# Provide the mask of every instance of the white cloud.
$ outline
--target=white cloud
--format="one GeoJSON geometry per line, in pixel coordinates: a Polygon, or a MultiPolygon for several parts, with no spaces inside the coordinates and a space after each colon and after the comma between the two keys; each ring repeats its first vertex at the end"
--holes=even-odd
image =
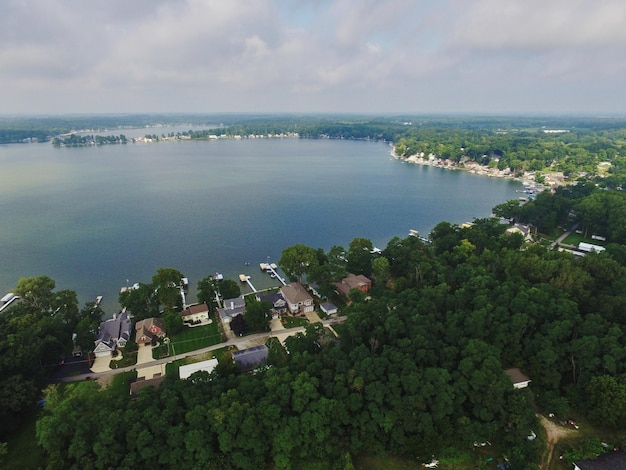
{"type": "Polygon", "coordinates": [[[626,62],[626,4],[612,0],[509,0],[443,0],[439,2],[416,2],[412,0],[148,0],[93,2],[58,0],[7,1],[0,19],[0,98],[5,112],[226,111],[366,111],[473,111],[536,107],[544,111],[590,107],[620,110],[626,99],[617,97],[626,62]],[[564,97],[563,90],[571,90],[571,96],[564,97]]]}

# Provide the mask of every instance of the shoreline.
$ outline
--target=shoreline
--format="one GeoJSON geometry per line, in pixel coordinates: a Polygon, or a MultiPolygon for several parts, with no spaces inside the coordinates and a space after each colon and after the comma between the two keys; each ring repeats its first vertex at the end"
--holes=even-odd
{"type": "Polygon", "coordinates": [[[395,146],[390,142],[391,149],[390,154],[392,158],[406,163],[432,167],[455,171],[465,171],[473,174],[491,177],[492,178],[501,178],[519,181],[523,184],[534,186],[542,190],[549,189],[553,187],[565,185],[564,178],[561,173],[551,173],[545,176],[545,183],[537,183],[535,179],[536,172],[525,172],[520,176],[515,176],[509,169],[505,170],[500,170],[496,168],[489,168],[476,162],[468,160],[458,163],[451,161],[453,160],[439,158],[435,154],[423,155],[413,155],[408,157],[400,156],[395,153],[395,146]]]}

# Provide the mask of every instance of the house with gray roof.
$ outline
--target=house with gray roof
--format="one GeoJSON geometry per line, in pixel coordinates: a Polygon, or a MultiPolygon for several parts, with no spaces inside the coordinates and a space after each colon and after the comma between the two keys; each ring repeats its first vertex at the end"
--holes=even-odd
{"type": "Polygon", "coordinates": [[[232,354],[233,359],[238,368],[243,371],[249,371],[262,364],[267,361],[268,355],[268,349],[266,345],[262,345],[234,352],[232,354]]]}
{"type": "Polygon", "coordinates": [[[113,316],[114,317],[101,323],[95,341],[94,353],[97,357],[101,357],[109,355],[118,348],[124,348],[131,336],[132,327],[129,312],[125,310],[113,316]]]}
{"type": "Polygon", "coordinates": [[[621,470],[626,469],[626,454],[620,451],[613,451],[602,454],[593,460],[589,459],[579,461],[574,463],[574,470],[621,470]]]}
{"type": "Polygon", "coordinates": [[[287,303],[281,293],[277,292],[270,292],[263,294],[257,294],[256,297],[258,301],[264,301],[268,302],[272,304],[272,313],[277,314],[281,314],[286,312],[287,308],[287,303]]]}
{"type": "Polygon", "coordinates": [[[223,301],[224,308],[217,308],[222,323],[230,323],[235,316],[243,314],[245,310],[245,300],[241,297],[234,297],[236,298],[227,299],[223,301]]]}

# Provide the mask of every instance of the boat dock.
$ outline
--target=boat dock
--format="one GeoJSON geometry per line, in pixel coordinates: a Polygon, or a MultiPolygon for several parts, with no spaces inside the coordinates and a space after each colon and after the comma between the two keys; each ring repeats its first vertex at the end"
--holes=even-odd
{"type": "Polygon", "coordinates": [[[256,292],[256,288],[253,285],[250,280],[250,276],[248,276],[244,274],[240,274],[239,277],[240,280],[243,284],[243,282],[247,283],[250,288],[253,292],[256,292]]]}
{"type": "MultiPolygon", "coordinates": [[[[271,277],[274,278],[278,279],[282,284],[283,285],[287,285],[287,284],[283,278],[276,272],[277,266],[277,265],[273,263],[271,264],[266,264],[265,267],[265,271],[270,272],[271,277]]],[[[260,264],[263,265],[263,263],[260,264]]]]}

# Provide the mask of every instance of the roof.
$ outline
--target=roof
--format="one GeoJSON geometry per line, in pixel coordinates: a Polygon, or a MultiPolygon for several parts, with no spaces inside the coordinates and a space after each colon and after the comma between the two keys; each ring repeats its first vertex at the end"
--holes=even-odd
{"type": "Polygon", "coordinates": [[[239,351],[233,352],[232,356],[234,361],[241,370],[250,370],[266,361],[268,356],[268,348],[264,345],[253,347],[239,351]]]}
{"type": "Polygon", "coordinates": [[[181,312],[181,316],[196,315],[196,314],[205,313],[209,311],[208,305],[205,303],[197,305],[191,306],[181,312]]]}
{"type": "Polygon", "coordinates": [[[220,317],[222,321],[229,319],[231,319],[236,316],[244,313],[245,309],[245,307],[236,307],[238,308],[230,309],[225,309],[219,308],[218,311],[220,317]]]}
{"type": "Polygon", "coordinates": [[[145,380],[138,380],[130,384],[130,395],[137,395],[140,389],[150,386],[158,387],[165,378],[165,376],[156,377],[151,379],[145,380]]]}
{"type": "Polygon", "coordinates": [[[532,380],[524,374],[523,374],[519,368],[512,368],[504,370],[504,373],[510,377],[514,384],[531,381],[529,380],[532,380]]]}
{"type": "Polygon", "coordinates": [[[128,339],[130,336],[131,326],[131,322],[127,311],[122,311],[111,319],[105,321],[100,324],[98,335],[96,337],[95,341],[96,345],[99,343],[105,343],[110,346],[120,338],[128,339]]]}
{"type": "Polygon", "coordinates": [[[313,300],[311,296],[301,284],[297,282],[293,282],[293,283],[283,286],[280,289],[285,300],[292,304],[298,304],[307,301],[311,301],[313,300]]]}
{"type": "Polygon", "coordinates": [[[186,379],[190,377],[194,373],[200,371],[205,371],[211,373],[215,368],[218,364],[218,360],[214,358],[209,360],[199,362],[180,366],[179,371],[179,377],[182,379],[186,379]]]}
{"type": "Polygon", "coordinates": [[[325,302],[320,304],[320,309],[326,313],[330,312],[337,311],[337,306],[330,302],[325,302]]]}
{"type": "Polygon", "coordinates": [[[241,297],[234,297],[236,298],[227,299],[223,301],[224,309],[234,309],[238,308],[245,307],[245,301],[246,300],[241,297]]]}
{"type": "Polygon", "coordinates": [[[151,317],[138,321],[135,326],[136,331],[140,331],[142,329],[145,331],[149,331],[150,327],[155,326],[159,328],[162,332],[164,330],[162,318],[151,317]]]}
{"type": "Polygon", "coordinates": [[[599,456],[599,457],[594,460],[583,460],[574,463],[581,470],[622,470],[626,468],[626,454],[620,451],[616,451],[614,452],[608,452],[599,456]]]}
{"type": "Polygon", "coordinates": [[[359,287],[360,286],[371,286],[371,280],[363,275],[355,275],[349,272],[348,276],[342,279],[342,283],[347,284],[350,288],[350,289],[359,287]]]}
{"type": "Polygon", "coordinates": [[[280,301],[285,301],[285,300],[281,294],[277,292],[269,292],[271,293],[263,294],[259,294],[258,297],[259,301],[265,301],[269,302],[273,305],[280,301]]]}

